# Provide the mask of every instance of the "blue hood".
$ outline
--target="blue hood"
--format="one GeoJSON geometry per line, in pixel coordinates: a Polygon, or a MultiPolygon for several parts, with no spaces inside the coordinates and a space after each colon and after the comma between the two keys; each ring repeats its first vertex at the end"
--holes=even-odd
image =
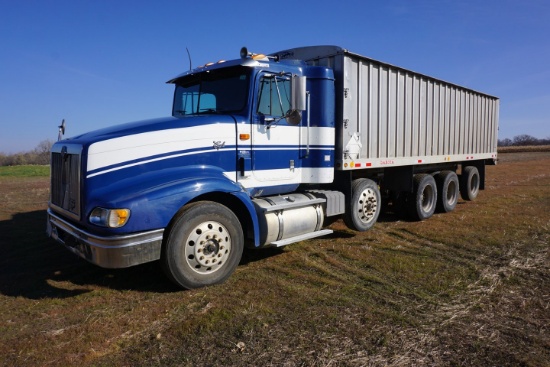
{"type": "Polygon", "coordinates": [[[233,123],[235,119],[226,115],[203,115],[199,116],[189,116],[181,118],[167,117],[145,120],[117,125],[92,131],[59,141],[60,144],[74,143],[78,143],[86,146],[99,141],[107,140],[119,137],[143,133],[177,128],[188,127],[218,123],[233,123]]]}
{"type": "Polygon", "coordinates": [[[151,119],[126,123],[87,132],[83,134],[68,138],[63,140],[63,142],[68,143],[78,142],[82,144],[91,143],[127,135],[136,134],[151,131],[169,129],[175,126],[183,126],[177,121],[180,120],[173,117],[165,117],[163,118],[151,119]]]}

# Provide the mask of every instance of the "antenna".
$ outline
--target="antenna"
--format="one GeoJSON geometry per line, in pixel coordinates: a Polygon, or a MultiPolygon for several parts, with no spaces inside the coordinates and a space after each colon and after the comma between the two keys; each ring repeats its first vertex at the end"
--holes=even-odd
{"type": "Polygon", "coordinates": [[[190,53],[187,47],[186,46],[187,55],[188,53],[189,65],[189,70],[192,70],[192,66],[191,57],[190,53]]]}
{"type": "Polygon", "coordinates": [[[65,126],[66,128],[65,119],[63,119],[61,125],[58,126],[59,130],[58,135],[58,141],[61,140],[65,132],[65,126]]]}

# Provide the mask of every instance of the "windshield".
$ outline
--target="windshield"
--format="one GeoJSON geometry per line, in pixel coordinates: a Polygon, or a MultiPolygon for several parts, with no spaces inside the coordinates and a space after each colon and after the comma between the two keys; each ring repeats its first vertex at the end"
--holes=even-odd
{"type": "Polygon", "coordinates": [[[239,66],[225,69],[212,70],[184,77],[176,82],[176,86],[173,110],[173,117],[180,117],[189,115],[219,113],[236,113],[242,111],[246,106],[248,99],[248,94],[250,69],[239,66]]]}

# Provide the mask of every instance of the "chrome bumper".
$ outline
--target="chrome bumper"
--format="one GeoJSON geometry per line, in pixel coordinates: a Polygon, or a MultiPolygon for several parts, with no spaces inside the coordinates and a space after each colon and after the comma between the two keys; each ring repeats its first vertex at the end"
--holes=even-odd
{"type": "Polygon", "coordinates": [[[92,263],[105,268],[124,268],[160,259],[162,241],[164,229],[160,229],[151,231],[119,236],[110,236],[106,237],[94,235],[86,232],[76,227],[55,214],[48,208],[47,231],[48,235],[65,246],[70,251],[92,263]]]}

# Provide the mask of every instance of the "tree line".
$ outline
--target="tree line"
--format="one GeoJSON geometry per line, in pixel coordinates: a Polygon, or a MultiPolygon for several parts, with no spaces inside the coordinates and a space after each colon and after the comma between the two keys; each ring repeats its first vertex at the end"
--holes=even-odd
{"type": "Polygon", "coordinates": [[[5,154],[0,151],[0,166],[32,165],[48,165],[50,162],[50,151],[52,146],[54,142],[50,140],[44,140],[37,145],[37,147],[30,151],[26,152],[11,154],[5,154]]]}
{"type": "MultiPolygon", "coordinates": [[[[36,148],[28,152],[9,154],[0,153],[0,166],[29,165],[48,165],[50,162],[50,150],[55,141],[45,140],[38,144],[36,148]]],[[[519,146],[533,146],[550,145],[550,137],[543,139],[538,139],[532,136],[525,134],[516,136],[512,139],[507,138],[498,140],[498,147],[519,146]]]]}
{"type": "Polygon", "coordinates": [[[550,137],[543,139],[538,139],[532,136],[525,134],[515,136],[513,139],[506,138],[498,141],[498,147],[517,146],[533,146],[550,145],[550,137]]]}

